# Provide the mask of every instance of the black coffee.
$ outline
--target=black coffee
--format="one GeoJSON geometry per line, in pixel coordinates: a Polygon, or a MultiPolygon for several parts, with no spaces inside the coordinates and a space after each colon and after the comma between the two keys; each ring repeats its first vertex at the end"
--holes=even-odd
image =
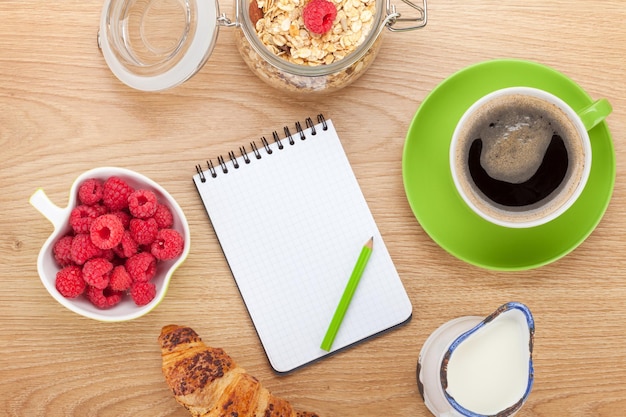
{"type": "Polygon", "coordinates": [[[540,166],[528,180],[518,183],[505,181],[491,177],[480,161],[483,144],[481,138],[475,139],[471,144],[468,157],[468,164],[469,172],[476,187],[488,198],[498,204],[509,207],[518,207],[536,204],[554,192],[564,180],[568,169],[568,152],[563,140],[556,132],[552,137],[544,155],[540,166]]]}
{"type": "Polygon", "coordinates": [[[555,105],[535,97],[519,94],[510,94],[493,99],[474,112],[461,129],[455,157],[456,170],[461,184],[466,194],[478,208],[504,220],[513,220],[532,212],[530,216],[540,217],[562,204],[574,192],[581,177],[584,165],[584,155],[582,143],[577,130],[564,112],[555,105]]]}

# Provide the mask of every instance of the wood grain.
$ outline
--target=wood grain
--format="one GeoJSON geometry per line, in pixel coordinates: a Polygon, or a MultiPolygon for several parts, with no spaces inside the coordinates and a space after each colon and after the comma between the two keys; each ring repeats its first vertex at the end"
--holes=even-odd
{"type": "Polygon", "coordinates": [[[353,85],[327,97],[290,97],[267,86],[251,73],[235,49],[233,28],[222,28],[213,55],[197,75],[180,87],[160,93],[141,93],[123,86],[109,71],[95,43],[102,1],[4,1],[0,2],[0,188],[0,409],[9,417],[38,416],[187,416],[187,412],[175,403],[161,375],[157,337],[163,324],[177,323],[192,326],[208,344],[221,347],[276,394],[289,399],[299,408],[318,411],[322,416],[429,416],[416,390],[415,367],[421,345],[437,326],[459,315],[487,315],[504,302],[515,300],[527,303],[536,318],[535,387],[519,416],[616,416],[626,410],[626,242],[626,186],[623,182],[626,127],[626,11],[621,0],[560,0],[429,2],[429,23],[421,32],[386,33],[381,51],[369,71],[353,85]],[[441,80],[470,64],[499,57],[523,58],[547,64],[571,77],[594,98],[606,97],[615,108],[608,120],[617,156],[617,176],[613,198],[603,219],[592,235],[568,256],[535,270],[506,273],[480,269],[454,258],[432,241],[415,219],[406,200],[401,175],[401,157],[407,129],[420,103],[441,80]],[[332,117],[365,195],[413,303],[415,315],[409,325],[285,377],[272,373],[191,180],[195,164],[285,124],[321,112],[332,117]],[[128,323],[106,324],[79,317],[54,301],[41,284],[36,269],[37,253],[53,227],[27,201],[39,186],[58,206],[65,207],[71,182],[86,169],[106,165],[125,166],[153,178],[173,194],[189,218],[193,246],[187,260],[176,273],[166,299],[150,314],[128,323]]]}

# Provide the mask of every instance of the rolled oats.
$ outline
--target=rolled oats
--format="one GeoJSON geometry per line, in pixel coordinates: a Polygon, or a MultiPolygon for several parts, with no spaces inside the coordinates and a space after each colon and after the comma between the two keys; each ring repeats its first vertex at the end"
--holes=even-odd
{"type": "Polygon", "coordinates": [[[306,0],[256,0],[258,7],[262,12],[262,17],[256,21],[255,28],[259,38],[271,52],[292,63],[310,66],[327,65],[342,59],[355,51],[364,40],[372,29],[376,4],[375,0],[330,0],[336,5],[337,15],[330,31],[321,35],[311,33],[306,29],[302,16],[302,11],[306,0]]]}
{"type": "Polygon", "coordinates": [[[338,90],[350,84],[361,76],[373,62],[380,48],[382,38],[379,26],[381,22],[380,9],[382,0],[332,0],[338,12],[330,30],[321,35],[310,32],[303,24],[302,10],[309,0],[237,0],[244,6],[249,3],[249,16],[253,25],[244,24],[241,30],[235,31],[236,44],[245,62],[257,76],[268,84],[281,90],[297,94],[326,93],[338,90]],[[357,55],[354,60],[346,57],[353,53],[357,55]],[[258,20],[252,18],[258,16],[258,20]]]}

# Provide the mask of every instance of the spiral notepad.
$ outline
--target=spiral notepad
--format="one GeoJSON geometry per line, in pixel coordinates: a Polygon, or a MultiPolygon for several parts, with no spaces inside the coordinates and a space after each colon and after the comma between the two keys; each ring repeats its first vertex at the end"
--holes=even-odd
{"type": "Polygon", "coordinates": [[[294,128],[284,127],[284,138],[275,131],[269,140],[264,137],[218,158],[197,166],[193,179],[270,364],[278,372],[288,372],[328,355],[320,345],[364,242],[374,236],[374,249],[334,342],[332,353],[408,321],[412,313],[412,306],[353,172],[331,120],[326,120],[319,114],[317,123],[307,118],[304,127],[298,121],[294,128]]]}

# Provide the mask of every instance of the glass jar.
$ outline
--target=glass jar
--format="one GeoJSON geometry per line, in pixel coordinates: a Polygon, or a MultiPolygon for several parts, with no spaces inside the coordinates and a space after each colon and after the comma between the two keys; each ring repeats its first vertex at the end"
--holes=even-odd
{"type": "Polygon", "coordinates": [[[236,28],[235,36],[238,49],[247,65],[260,79],[281,90],[298,93],[329,92],[345,87],[362,75],[371,64],[380,48],[383,29],[387,28],[391,32],[414,30],[425,26],[427,22],[426,0],[419,6],[408,0],[401,1],[417,13],[417,17],[403,17],[388,0],[375,0],[375,9],[371,26],[356,48],[344,57],[329,64],[322,64],[314,66],[290,62],[271,51],[260,39],[252,22],[249,12],[250,0],[235,0],[235,18],[231,19],[224,14],[219,13],[218,1],[194,0],[105,0],[101,16],[98,44],[109,67],[120,80],[131,87],[145,91],[159,91],[179,85],[200,70],[210,55],[215,45],[220,26],[236,28]]]}

